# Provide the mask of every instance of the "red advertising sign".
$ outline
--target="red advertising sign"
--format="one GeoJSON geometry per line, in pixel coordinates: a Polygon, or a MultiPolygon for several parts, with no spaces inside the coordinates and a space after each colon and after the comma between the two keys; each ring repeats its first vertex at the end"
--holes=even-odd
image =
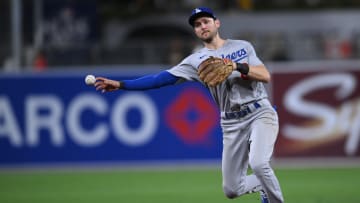
{"type": "Polygon", "coordinates": [[[280,124],[279,136],[275,152],[275,156],[280,157],[297,157],[318,156],[322,157],[335,156],[360,156],[360,70],[332,71],[319,71],[314,68],[315,71],[279,72],[273,74],[273,101],[276,106],[279,114],[280,124]]]}

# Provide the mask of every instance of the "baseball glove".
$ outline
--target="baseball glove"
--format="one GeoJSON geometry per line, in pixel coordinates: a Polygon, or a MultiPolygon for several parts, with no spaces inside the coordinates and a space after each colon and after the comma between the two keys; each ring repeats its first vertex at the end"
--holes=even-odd
{"type": "Polygon", "coordinates": [[[227,78],[235,69],[236,68],[231,60],[226,58],[224,59],[216,57],[210,56],[211,57],[207,59],[202,62],[199,66],[198,71],[198,75],[201,81],[202,81],[209,86],[215,86],[221,83],[227,79],[227,78]]]}

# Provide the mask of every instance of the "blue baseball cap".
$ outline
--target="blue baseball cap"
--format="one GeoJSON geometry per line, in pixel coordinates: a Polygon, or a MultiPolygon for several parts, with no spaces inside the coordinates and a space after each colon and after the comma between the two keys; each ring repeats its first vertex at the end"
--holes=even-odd
{"type": "Polygon", "coordinates": [[[216,19],[216,17],[212,10],[210,8],[204,7],[199,7],[194,9],[193,9],[191,14],[188,20],[189,24],[192,26],[194,26],[194,22],[197,18],[202,17],[210,17],[214,19],[216,19]]]}

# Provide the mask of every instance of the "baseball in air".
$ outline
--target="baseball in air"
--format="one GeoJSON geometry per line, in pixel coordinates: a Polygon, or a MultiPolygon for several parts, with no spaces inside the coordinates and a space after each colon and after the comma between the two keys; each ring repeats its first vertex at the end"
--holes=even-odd
{"type": "Polygon", "coordinates": [[[95,76],[93,75],[87,75],[85,78],[85,83],[88,85],[94,85],[96,81],[95,76]]]}

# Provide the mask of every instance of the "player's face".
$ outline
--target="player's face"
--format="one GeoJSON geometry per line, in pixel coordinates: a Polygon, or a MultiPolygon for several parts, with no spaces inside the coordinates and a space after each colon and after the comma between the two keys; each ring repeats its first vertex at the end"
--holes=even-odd
{"type": "Polygon", "coordinates": [[[219,21],[214,19],[210,17],[200,17],[194,21],[194,31],[198,38],[205,42],[211,42],[214,37],[218,34],[218,29],[220,25],[219,21]]]}

